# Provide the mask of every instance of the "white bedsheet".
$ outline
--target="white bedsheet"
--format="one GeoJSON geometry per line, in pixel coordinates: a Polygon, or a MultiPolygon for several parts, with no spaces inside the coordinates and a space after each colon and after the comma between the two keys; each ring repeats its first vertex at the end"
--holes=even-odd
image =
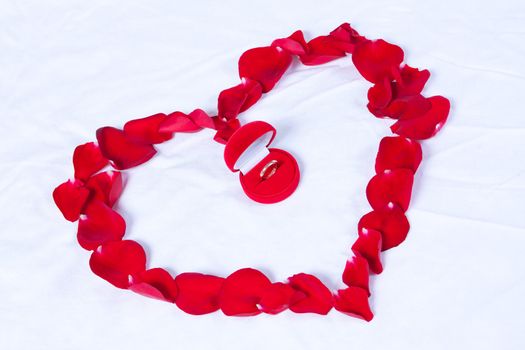
{"type": "MultiPolygon", "coordinates": [[[[525,277],[524,246],[525,158],[525,6],[523,1],[347,1],[76,1],[0,0],[0,349],[193,349],[524,349],[525,277]],[[156,113],[201,108],[214,113],[218,92],[238,82],[236,65],[239,55],[248,48],[265,45],[302,28],[308,38],[327,33],[346,20],[371,39],[380,37],[404,47],[409,65],[430,69],[432,76],[424,93],[449,96],[453,106],[448,124],[437,137],[423,143],[424,160],[416,179],[413,200],[408,215],[412,228],[405,244],[384,254],[385,272],[372,280],[374,319],[370,324],[332,311],[327,317],[286,313],[276,316],[261,315],[253,318],[227,318],[219,312],[201,317],[188,316],[173,306],[117,289],[90,272],[88,265],[89,254],[76,244],[75,225],[64,221],[51,198],[53,188],[72,175],[71,155],[75,145],[94,140],[96,128],[107,125],[120,127],[127,120],[156,113]]],[[[243,195],[236,174],[230,173],[222,160],[222,146],[211,141],[211,131],[179,136],[161,146],[154,160],[129,172],[127,187],[119,205],[129,225],[126,237],[145,244],[151,266],[164,267],[173,273],[199,271],[225,276],[240,267],[255,266],[277,281],[301,271],[317,274],[331,289],[343,286],[340,277],[360,216],[369,210],[363,190],[372,174],[379,138],[389,134],[388,122],[376,119],[365,109],[368,83],[360,78],[348,58],[317,67],[294,66],[276,88],[240,118],[243,122],[265,119],[279,130],[274,145],[292,152],[300,163],[302,178],[298,191],[285,202],[269,206],[256,205],[243,195]]]]}

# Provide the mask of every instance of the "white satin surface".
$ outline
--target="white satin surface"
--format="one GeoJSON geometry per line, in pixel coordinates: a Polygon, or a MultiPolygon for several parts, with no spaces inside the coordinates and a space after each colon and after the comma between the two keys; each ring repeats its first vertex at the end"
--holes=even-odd
{"type": "MultiPolygon", "coordinates": [[[[42,349],[229,349],[524,349],[525,271],[523,248],[525,241],[525,92],[525,2],[517,0],[487,1],[334,1],[206,1],[0,0],[0,350],[42,349]],[[237,58],[247,49],[268,44],[301,28],[307,38],[323,35],[347,21],[368,38],[383,38],[404,48],[408,64],[429,70],[433,73],[424,92],[427,96],[442,94],[453,102],[449,121],[437,136],[423,143],[424,160],[416,176],[412,203],[407,214],[412,228],[404,244],[383,254],[385,272],[372,278],[371,305],[376,316],[370,324],[333,311],[327,316],[286,313],[245,318],[225,317],[220,312],[198,317],[183,314],[177,307],[115,288],[89,270],[89,253],[77,245],[75,225],[64,220],[50,197],[55,186],[73,175],[71,156],[76,145],[95,140],[95,129],[105,125],[121,127],[125,121],[161,112],[204,110],[215,114],[218,92],[238,83],[237,58]]],[[[295,64],[275,89],[240,117],[242,123],[261,119],[274,125],[278,132],[272,146],[292,152],[300,164],[302,179],[295,194],[280,204],[266,205],[255,204],[243,194],[237,175],[229,171],[222,158],[223,146],[212,141],[212,131],[180,135],[158,147],[159,153],[151,162],[126,172],[126,189],[117,207],[128,223],[126,238],[136,240],[146,247],[150,267],[163,267],[174,273],[197,271],[225,276],[242,267],[259,268],[276,282],[301,271],[318,275],[331,289],[342,288],[341,274],[353,243],[359,218],[369,210],[364,188],[372,175],[379,140],[389,134],[390,121],[374,118],[366,109],[367,84],[347,57],[315,68],[295,64]]]]}

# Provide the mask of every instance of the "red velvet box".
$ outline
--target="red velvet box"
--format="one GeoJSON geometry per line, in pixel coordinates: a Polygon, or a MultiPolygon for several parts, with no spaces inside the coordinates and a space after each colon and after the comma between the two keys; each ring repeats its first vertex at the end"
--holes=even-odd
{"type": "Polygon", "coordinates": [[[279,202],[290,196],[298,186],[300,175],[299,167],[294,157],[289,153],[283,150],[274,148],[268,148],[276,134],[275,128],[266,122],[256,121],[247,124],[238,129],[230,138],[225,147],[224,158],[229,169],[234,172],[238,171],[242,187],[247,196],[257,202],[267,204],[279,202]]]}

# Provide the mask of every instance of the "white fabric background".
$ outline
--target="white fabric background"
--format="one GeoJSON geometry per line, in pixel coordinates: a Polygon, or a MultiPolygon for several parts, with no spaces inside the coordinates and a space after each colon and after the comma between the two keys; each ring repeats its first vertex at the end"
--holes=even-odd
{"type": "MultiPolygon", "coordinates": [[[[525,239],[524,207],[525,195],[525,121],[523,113],[525,70],[525,6],[523,1],[334,1],[74,1],[0,0],[0,349],[416,349],[524,349],[525,271],[522,249],[525,239]],[[117,289],[90,273],[87,253],[75,243],[75,225],[64,221],[51,199],[52,188],[72,175],[71,153],[76,145],[95,139],[95,130],[103,125],[121,126],[127,120],[156,113],[201,108],[214,113],[218,91],[237,83],[237,57],[248,48],[265,45],[302,28],[308,38],[326,33],[347,20],[370,39],[380,37],[404,47],[409,64],[430,69],[433,75],[424,92],[448,96],[454,105],[448,123],[439,135],[423,144],[425,160],[417,175],[412,205],[408,213],[412,228],[405,244],[384,254],[385,272],[373,280],[372,306],[376,317],[370,324],[333,312],[326,317],[285,313],[274,317],[228,318],[219,313],[198,317],[188,316],[172,306],[117,289]]],[[[146,245],[151,265],[168,268],[171,272],[200,271],[224,276],[241,267],[258,267],[277,281],[299,271],[317,274],[332,288],[341,287],[340,275],[356,233],[356,221],[369,209],[363,190],[372,173],[379,138],[389,134],[387,122],[373,118],[365,108],[368,83],[359,77],[348,58],[318,67],[294,66],[277,87],[241,118],[243,122],[260,119],[271,122],[279,130],[274,146],[293,152],[301,164],[302,180],[295,195],[279,205],[263,206],[252,203],[243,195],[236,175],[229,172],[222,160],[222,146],[210,141],[212,132],[180,136],[158,148],[160,154],[148,164],[132,170],[119,207],[129,224],[127,236],[146,245]]]]}

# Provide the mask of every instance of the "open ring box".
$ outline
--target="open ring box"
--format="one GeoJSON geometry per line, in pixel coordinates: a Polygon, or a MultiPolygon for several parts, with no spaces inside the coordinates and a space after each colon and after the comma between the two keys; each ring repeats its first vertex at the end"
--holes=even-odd
{"type": "Polygon", "coordinates": [[[274,148],[268,148],[276,134],[276,129],[268,123],[260,121],[256,121],[244,125],[232,135],[225,146],[224,159],[229,169],[234,172],[239,171],[241,185],[247,196],[257,202],[267,204],[274,203],[284,200],[294,192],[298,185],[300,177],[300,171],[296,160],[291,154],[283,150],[274,148]]]}

